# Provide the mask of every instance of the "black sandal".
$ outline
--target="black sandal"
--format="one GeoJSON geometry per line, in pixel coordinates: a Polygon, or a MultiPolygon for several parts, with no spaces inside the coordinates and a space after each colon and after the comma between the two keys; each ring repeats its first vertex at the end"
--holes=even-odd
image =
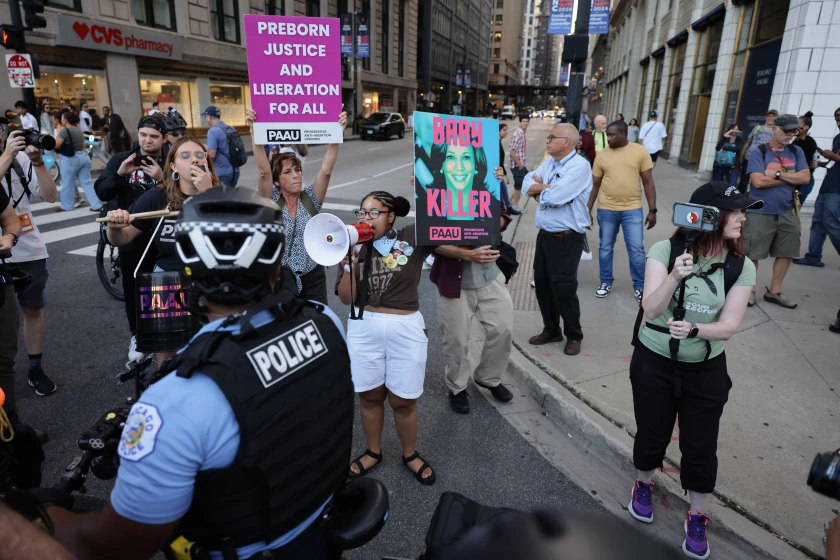
{"type": "Polygon", "coordinates": [[[382,460],[382,454],[373,453],[369,448],[364,453],[352,462],[351,465],[357,465],[359,469],[360,473],[355,473],[351,470],[349,470],[348,478],[352,480],[366,476],[368,472],[380,464],[382,460]],[[362,457],[366,456],[366,455],[377,460],[377,463],[366,469],[361,462],[362,457]]]}
{"type": "Polygon", "coordinates": [[[419,452],[414,452],[416,453],[409,457],[403,457],[403,462],[407,469],[409,469],[415,477],[422,485],[429,486],[433,485],[436,479],[436,473],[432,469],[432,473],[428,478],[423,478],[422,474],[427,468],[431,470],[431,466],[420,456],[419,452]],[[423,462],[420,468],[415,473],[408,464],[417,459],[419,459],[423,462]]]}

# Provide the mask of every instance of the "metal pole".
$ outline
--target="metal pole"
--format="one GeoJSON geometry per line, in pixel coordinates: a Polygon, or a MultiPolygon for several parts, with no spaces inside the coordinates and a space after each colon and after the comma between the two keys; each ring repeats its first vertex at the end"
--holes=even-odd
{"type": "Polygon", "coordinates": [[[353,110],[354,119],[353,124],[353,132],[355,135],[359,134],[359,116],[358,91],[359,85],[358,81],[359,71],[359,60],[357,56],[357,37],[358,17],[356,12],[353,12],[353,40],[353,68],[354,78],[353,101],[354,105],[353,110]]]}
{"type": "MultiPolygon", "coordinates": [[[[23,31],[24,27],[18,0],[8,0],[11,22],[14,27],[23,31]]],[[[36,102],[34,92],[34,88],[22,88],[23,101],[27,104],[27,111],[38,118],[36,102]]],[[[20,54],[26,54],[27,50],[24,42],[24,48],[15,50],[20,54]]],[[[25,42],[25,34],[24,39],[25,42]]]]}

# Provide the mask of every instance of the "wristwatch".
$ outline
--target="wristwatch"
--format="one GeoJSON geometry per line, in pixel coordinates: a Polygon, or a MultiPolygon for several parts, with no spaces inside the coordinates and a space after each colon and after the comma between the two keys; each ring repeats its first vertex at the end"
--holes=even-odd
{"type": "Polygon", "coordinates": [[[699,328],[695,322],[691,322],[692,327],[689,333],[687,338],[696,338],[698,334],[699,330],[699,328]]]}
{"type": "Polygon", "coordinates": [[[649,208],[649,212],[652,213],[656,214],[658,210],[655,208],[649,208]]]}
{"type": "Polygon", "coordinates": [[[775,173],[775,177],[776,179],[780,179],[782,175],[782,172],[779,170],[778,169],[775,173]]]}

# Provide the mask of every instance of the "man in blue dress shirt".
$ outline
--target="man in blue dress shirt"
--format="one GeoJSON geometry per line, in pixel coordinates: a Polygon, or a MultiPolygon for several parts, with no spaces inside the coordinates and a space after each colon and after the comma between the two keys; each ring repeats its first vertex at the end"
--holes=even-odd
{"type": "Polygon", "coordinates": [[[526,176],[523,182],[523,193],[536,199],[539,203],[535,218],[535,226],[539,229],[534,260],[534,271],[536,294],[544,324],[543,332],[529,339],[530,344],[538,345],[562,341],[564,330],[567,341],[564,351],[567,355],[579,355],[583,336],[580,320],[580,309],[577,293],[577,270],[584,244],[585,229],[592,224],[587,204],[593,184],[591,168],[588,162],[574,151],[580,134],[571,124],[558,124],[552,128],[546,142],[546,151],[549,156],[537,169],[526,176]],[[559,322],[560,316],[563,320],[562,331],[559,322]]]}

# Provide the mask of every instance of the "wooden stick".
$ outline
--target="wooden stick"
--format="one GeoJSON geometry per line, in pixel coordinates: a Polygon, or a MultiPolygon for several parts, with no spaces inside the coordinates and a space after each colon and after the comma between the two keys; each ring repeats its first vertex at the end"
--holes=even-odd
{"type": "MultiPolygon", "coordinates": [[[[177,211],[170,211],[165,209],[163,210],[145,212],[129,215],[134,219],[146,219],[164,217],[173,217],[178,215],[180,213],[177,211]]],[[[107,217],[97,218],[95,221],[100,223],[105,222],[112,222],[113,220],[106,216],[107,217]]]]}

